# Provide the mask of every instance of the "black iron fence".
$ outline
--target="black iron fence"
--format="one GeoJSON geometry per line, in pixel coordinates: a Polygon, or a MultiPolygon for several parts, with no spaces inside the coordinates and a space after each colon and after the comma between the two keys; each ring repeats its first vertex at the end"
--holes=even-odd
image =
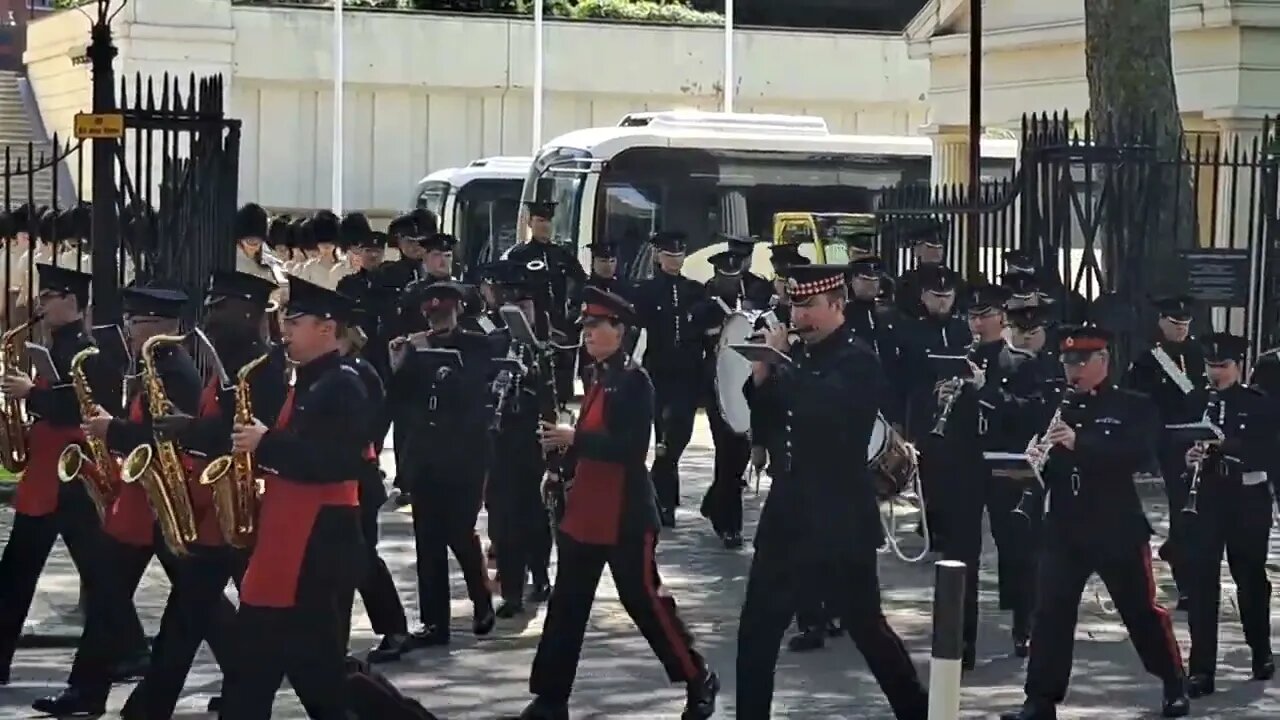
{"type": "Polygon", "coordinates": [[[1174,150],[1160,150],[1142,121],[1121,134],[1113,125],[1102,129],[1088,115],[1077,121],[1065,114],[1026,116],[1022,124],[1020,155],[1014,179],[980,186],[972,196],[965,187],[893,188],[884,191],[878,206],[880,252],[896,272],[915,262],[902,231],[926,220],[940,224],[949,265],[997,282],[1004,269],[1004,252],[1023,249],[1037,261],[1052,299],[1071,309],[1070,296],[1079,295],[1090,301],[1070,311],[1067,321],[1096,321],[1140,342],[1150,323],[1150,296],[1161,292],[1184,291],[1200,300],[1202,322],[1255,338],[1255,352],[1280,344],[1280,247],[1277,236],[1277,124],[1271,119],[1260,121],[1246,136],[1186,134],[1174,150]],[[1133,138],[1118,145],[1107,140],[1112,137],[1133,138]]]}

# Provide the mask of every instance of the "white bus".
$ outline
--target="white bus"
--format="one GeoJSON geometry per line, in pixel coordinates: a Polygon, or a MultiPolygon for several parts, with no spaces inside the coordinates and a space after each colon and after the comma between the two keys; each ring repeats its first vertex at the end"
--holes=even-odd
{"type": "Polygon", "coordinates": [[[415,189],[412,206],[431,210],[439,219],[441,231],[455,236],[460,241],[455,251],[455,265],[470,278],[471,270],[498,257],[521,238],[520,203],[522,186],[530,171],[532,157],[494,157],[475,160],[465,167],[439,170],[422,179],[415,189]]]}
{"type": "MultiPolygon", "coordinates": [[[[574,243],[584,264],[589,260],[585,246],[602,236],[619,244],[620,274],[637,279],[651,272],[645,241],[656,230],[682,230],[690,236],[690,258],[685,273],[698,280],[711,275],[705,258],[724,247],[711,241],[717,233],[768,238],[775,212],[868,212],[874,210],[878,191],[891,185],[929,184],[933,143],[926,137],[832,135],[821,117],[712,113],[694,110],[628,114],[618,126],[573,131],[549,141],[534,159],[523,189],[524,200],[552,200],[558,203],[554,226],[556,238],[574,243]]],[[[982,174],[986,180],[1012,177],[1017,153],[1017,141],[984,139],[982,174]]],[[[768,248],[760,247],[754,266],[763,266],[768,248]]]]}

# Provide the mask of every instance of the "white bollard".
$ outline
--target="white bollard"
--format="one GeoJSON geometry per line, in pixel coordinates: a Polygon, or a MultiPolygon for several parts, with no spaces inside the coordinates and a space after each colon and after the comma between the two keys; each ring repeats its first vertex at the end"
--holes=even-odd
{"type": "Polygon", "coordinates": [[[935,589],[933,609],[933,627],[929,690],[928,720],[954,720],[959,717],[963,646],[963,612],[966,577],[966,565],[958,561],[940,561],[935,564],[935,589]]]}

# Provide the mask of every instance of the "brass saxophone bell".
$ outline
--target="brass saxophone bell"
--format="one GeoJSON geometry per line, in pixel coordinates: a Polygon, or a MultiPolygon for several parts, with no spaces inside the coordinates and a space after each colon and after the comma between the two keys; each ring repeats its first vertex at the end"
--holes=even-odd
{"type": "Polygon", "coordinates": [[[74,443],[66,446],[60,454],[57,463],[57,476],[62,483],[69,483],[78,478],[85,461],[85,456],[79,445],[74,443]]]}
{"type": "Polygon", "coordinates": [[[121,468],[121,481],[127,484],[131,484],[140,481],[145,475],[152,463],[153,451],[149,444],[140,445],[130,452],[123,462],[121,468]]]}
{"type": "Polygon", "coordinates": [[[201,486],[210,486],[215,484],[224,477],[231,471],[233,464],[233,460],[229,455],[224,455],[216,458],[207,464],[200,476],[198,481],[201,486]]]}

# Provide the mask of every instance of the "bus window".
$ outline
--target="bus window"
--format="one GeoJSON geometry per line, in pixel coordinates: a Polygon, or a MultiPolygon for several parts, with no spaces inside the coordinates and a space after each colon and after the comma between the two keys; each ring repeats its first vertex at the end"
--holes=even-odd
{"type": "Polygon", "coordinates": [[[466,273],[469,281],[473,270],[481,265],[494,261],[516,243],[522,182],[518,180],[475,180],[465,185],[458,191],[455,201],[456,225],[454,231],[460,244],[455,252],[455,264],[466,273]]]}
{"type": "Polygon", "coordinates": [[[417,208],[430,210],[438,218],[442,216],[446,200],[451,187],[448,183],[440,182],[431,182],[423,184],[416,203],[417,208]]]}

